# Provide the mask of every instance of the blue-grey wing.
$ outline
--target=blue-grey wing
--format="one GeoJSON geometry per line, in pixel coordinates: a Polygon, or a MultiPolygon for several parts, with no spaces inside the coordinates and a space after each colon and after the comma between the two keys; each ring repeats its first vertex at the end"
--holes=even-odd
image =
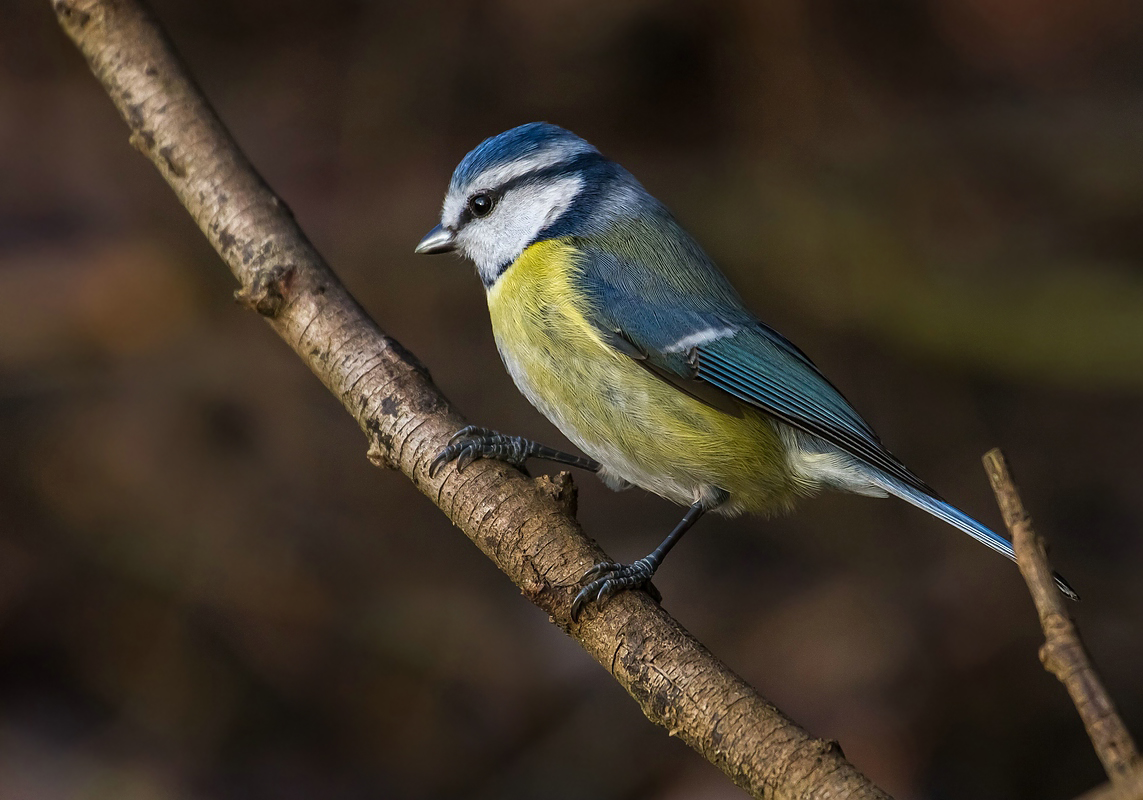
{"type": "Polygon", "coordinates": [[[581,243],[582,262],[576,276],[587,301],[591,322],[607,341],[674,385],[722,410],[732,410],[739,403],[759,409],[795,428],[810,433],[867,464],[935,498],[935,493],[887,451],[871,428],[801,350],[747,311],[718,270],[700,252],[701,260],[648,266],[644,260],[605,253],[581,243]]]}

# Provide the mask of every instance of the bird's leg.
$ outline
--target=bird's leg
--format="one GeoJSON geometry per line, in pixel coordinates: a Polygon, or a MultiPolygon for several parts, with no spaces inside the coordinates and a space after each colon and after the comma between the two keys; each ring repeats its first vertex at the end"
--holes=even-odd
{"type": "Polygon", "coordinates": [[[529,458],[537,458],[598,472],[600,464],[591,458],[565,453],[522,437],[505,435],[490,429],[470,425],[460,430],[451,437],[446,447],[438,454],[429,467],[429,474],[431,478],[445,464],[456,459],[458,472],[477,458],[490,458],[521,466],[529,458]]]}
{"type": "Polygon", "coordinates": [[[625,565],[606,562],[596,564],[584,574],[581,580],[588,581],[576,596],[571,606],[571,617],[573,621],[577,620],[584,606],[593,601],[599,609],[615,594],[621,591],[634,588],[644,588],[658,601],[662,599],[657,589],[650,582],[653,575],[669,551],[708,509],[713,507],[710,503],[699,500],[692,504],[682,519],[655,550],[631,564],[625,565]]]}

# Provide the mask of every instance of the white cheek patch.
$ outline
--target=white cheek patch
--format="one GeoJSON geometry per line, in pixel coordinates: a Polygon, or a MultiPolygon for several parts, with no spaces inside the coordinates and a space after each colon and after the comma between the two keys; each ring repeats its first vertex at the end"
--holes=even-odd
{"type": "Polygon", "coordinates": [[[498,201],[492,213],[487,218],[470,220],[459,232],[458,243],[461,251],[474,262],[486,285],[494,281],[501,267],[515,260],[540,232],[562,216],[583,188],[583,178],[578,175],[570,175],[540,184],[524,185],[509,191],[498,201]]]}
{"type": "Polygon", "coordinates": [[[467,200],[467,198],[460,192],[450,190],[445,199],[441,215],[441,224],[445,227],[451,230],[456,230],[459,224],[460,218],[467,200]]]}
{"type": "Polygon", "coordinates": [[[721,327],[713,327],[690,333],[664,348],[664,352],[672,353],[685,351],[733,335],[739,330],[735,327],[725,326],[721,327]]]}

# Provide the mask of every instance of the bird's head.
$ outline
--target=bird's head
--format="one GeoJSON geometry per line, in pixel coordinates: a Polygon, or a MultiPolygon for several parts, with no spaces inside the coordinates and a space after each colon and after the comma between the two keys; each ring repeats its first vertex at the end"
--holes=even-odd
{"type": "Polygon", "coordinates": [[[416,252],[429,254],[456,251],[473,261],[486,287],[490,287],[504,270],[531,244],[543,238],[591,229],[602,215],[614,215],[613,204],[599,202],[617,192],[630,194],[634,179],[599,153],[591,144],[567,130],[548,123],[538,122],[522,125],[487,139],[466,155],[454,171],[443,206],[440,223],[417,244],[416,252]],[[571,228],[572,217],[579,217],[578,229],[571,228]]]}

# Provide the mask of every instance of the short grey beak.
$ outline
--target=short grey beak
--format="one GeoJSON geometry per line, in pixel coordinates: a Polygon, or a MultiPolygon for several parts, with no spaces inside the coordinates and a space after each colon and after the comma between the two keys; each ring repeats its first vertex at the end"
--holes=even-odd
{"type": "Polygon", "coordinates": [[[441,225],[437,225],[424,236],[414,250],[415,254],[439,254],[453,251],[456,246],[454,233],[441,225]]]}

